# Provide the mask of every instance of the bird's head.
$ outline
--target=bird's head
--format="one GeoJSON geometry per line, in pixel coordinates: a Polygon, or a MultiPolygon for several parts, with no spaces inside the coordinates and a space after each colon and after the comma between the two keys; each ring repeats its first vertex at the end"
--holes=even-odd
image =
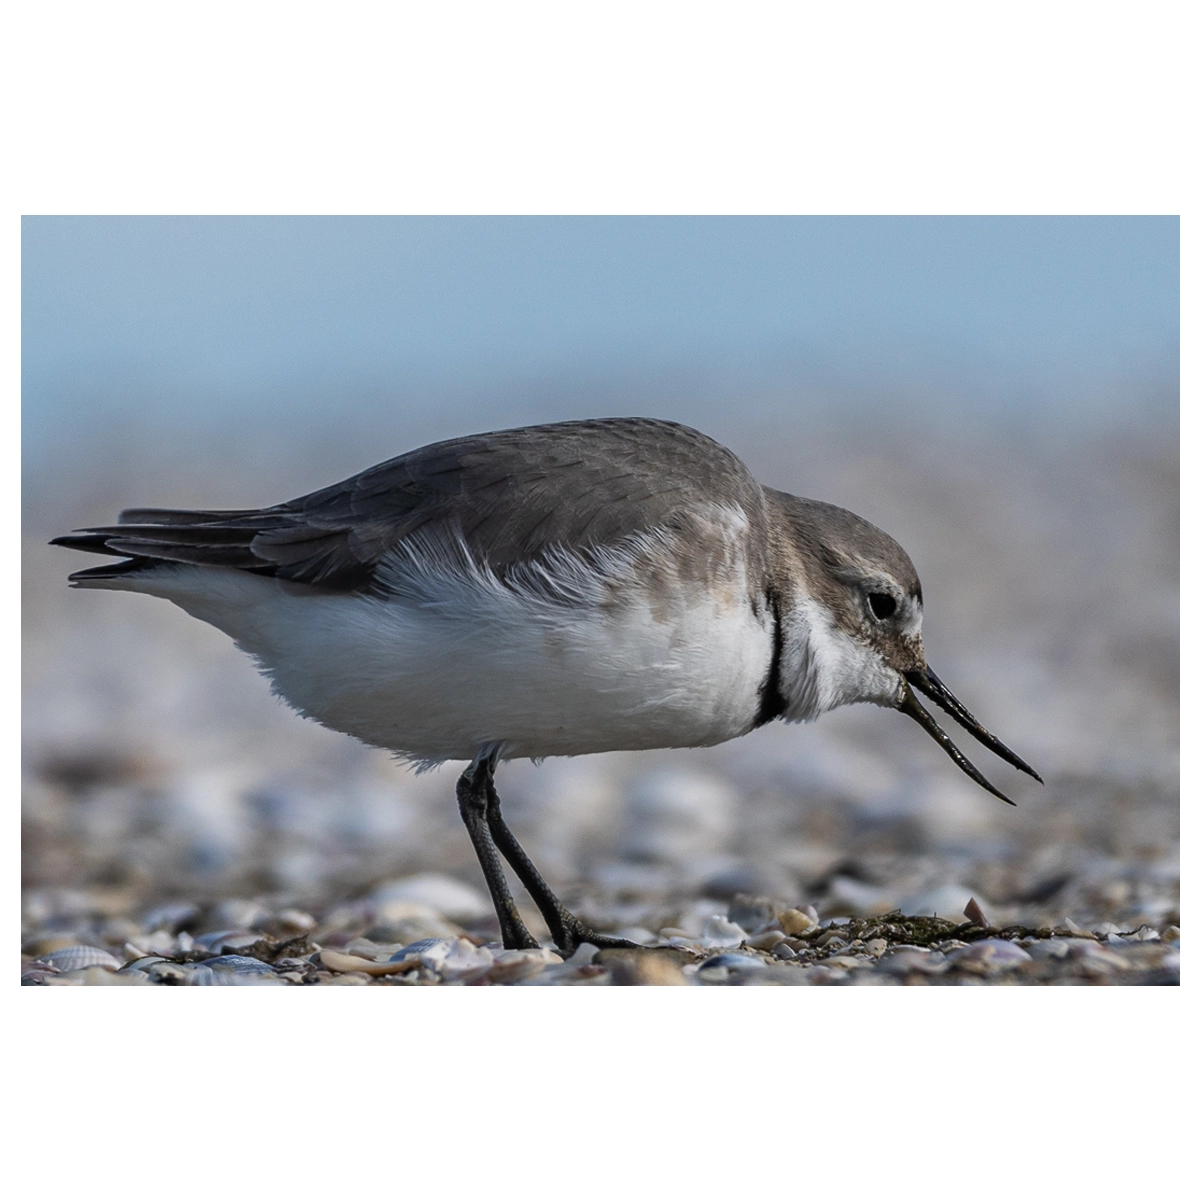
{"type": "Polygon", "coordinates": [[[1011,804],[963,755],[915,696],[919,690],[1000,758],[1042,782],[1038,773],[995,737],[963,706],[927,664],[922,638],[923,596],[920,581],[908,555],[892,537],[846,509],[773,491],[768,500],[782,510],[782,538],[774,553],[789,583],[783,603],[784,646],[781,676],[787,707],[783,716],[792,720],[810,719],[842,704],[868,702],[897,709],[914,719],[977,784],[1011,804]]]}

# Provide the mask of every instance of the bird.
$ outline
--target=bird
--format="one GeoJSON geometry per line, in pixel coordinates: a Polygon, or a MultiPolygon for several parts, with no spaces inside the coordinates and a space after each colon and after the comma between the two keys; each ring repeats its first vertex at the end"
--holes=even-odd
{"type": "Polygon", "coordinates": [[[455,785],[460,813],[482,869],[506,949],[537,948],[507,885],[505,860],[537,906],[559,951],[634,945],[590,927],[560,902],[505,822],[494,780],[502,761],[612,751],[709,746],[748,734],[771,721],[806,722],[843,705],[868,702],[912,717],[977,785],[1011,804],[970,762],[917,698],[919,691],[998,757],[1041,782],[1036,771],[982,726],[928,666],[922,642],[923,590],[909,555],[891,536],[843,507],[761,486],[734,452],[694,428],[642,416],[540,424],[460,437],[411,450],[329,486],[273,507],[238,510],[126,509],[115,524],[77,530],[51,543],[120,559],[70,574],[72,587],[131,591],[164,598],[227,634],[254,659],[279,696],[303,715],[426,769],[452,760],[468,763],[455,785]]]}

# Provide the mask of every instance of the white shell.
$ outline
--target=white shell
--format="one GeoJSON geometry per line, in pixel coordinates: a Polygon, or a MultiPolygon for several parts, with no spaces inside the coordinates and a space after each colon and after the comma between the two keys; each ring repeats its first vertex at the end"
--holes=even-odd
{"type": "Polygon", "coordinates": [[[121,967],[122,963],[107,951],[87,945],[75,945],[59,949],[43,956],[41,961],[50,965],[63,972],[81,969],[92,966],[99,966],[115,971],[121,967]]]}

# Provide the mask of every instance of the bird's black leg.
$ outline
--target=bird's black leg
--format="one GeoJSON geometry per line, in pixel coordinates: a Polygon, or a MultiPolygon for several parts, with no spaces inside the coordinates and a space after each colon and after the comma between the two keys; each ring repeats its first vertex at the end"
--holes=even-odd
{"type": "Polygon", "coordinates": [[[494,758],[482,758],[471,765],[459,779],[456,789],[460,811],[484,874],[499,921],[503,944],[506,949],[538,949],[539,944],[526,927],[519,914],[505,878],[502,861],[493,842],[488,816],[494,758]]]}
{"type": "Polygon", "coordinates": [[[598,934],[563,906],[547,884],[503,819],[493,780],[494,764],[489,762],[486,774],[486,785],[488,798],[487,821],[495,846],[505,857],[535,902],[546,921],[556,945],[568,956],[583,942],[600,947],[636,948],[636,944],[623,939],[598,934]]]}

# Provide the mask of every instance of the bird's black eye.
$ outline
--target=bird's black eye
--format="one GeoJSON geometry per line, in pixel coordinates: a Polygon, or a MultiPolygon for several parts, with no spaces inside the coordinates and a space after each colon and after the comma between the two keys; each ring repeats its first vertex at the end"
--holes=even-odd
{"type": "Polygon", "coordinates": [[[880,620],[884,620],[892,616],[896,612],[897,604],[893,597],[885,593],[870,593],[867,598],[871,609],[875,617],[880,620]]]}

